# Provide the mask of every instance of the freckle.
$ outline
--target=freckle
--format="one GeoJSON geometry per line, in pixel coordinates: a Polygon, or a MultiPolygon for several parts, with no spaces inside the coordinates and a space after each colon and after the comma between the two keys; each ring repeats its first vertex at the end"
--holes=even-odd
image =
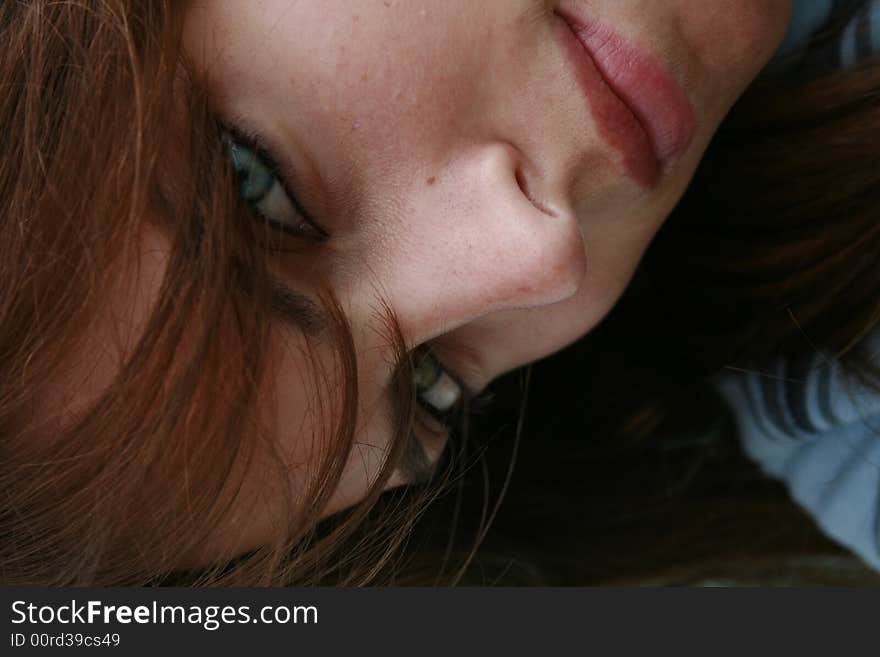
{"type": "Polygon", "coordinates": [[[428,186],[433,186],[436,182],[436,177],[432,176],[433,177],[428,178],[426,182],[428,186]]]}
{"type": "Polygon", "coordinates": [[[361,81],[364,82],[368,82],[369,78],[368,74],[367,73],[363,73],[361,77],[361,81]]]}
{"type": "Polygon", "coordinates": [[[359,23],[359,15],[355,15],[353,18],[353,22],[357,23],[358,21],[359,23]]]}

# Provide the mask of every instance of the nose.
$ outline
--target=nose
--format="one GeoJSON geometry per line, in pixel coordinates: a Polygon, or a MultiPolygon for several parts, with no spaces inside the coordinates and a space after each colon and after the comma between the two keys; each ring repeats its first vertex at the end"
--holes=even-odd
{"type": "Polygon", "coordinates": [[[531,175],[528,163],[518,150],[508,143],[494,143],[466,149],[449,160],[436,176],[418,179],[414,184],[395,250],[386,257],[394,266],[389,278],[396,282],[394,307],[408,343],[418,344],[499,311],[537,307],[565,300],[579,289],[586,271],[586,254],[582,235],[569,204],[558,198],[554,204],[534,200],[541,189],[541,181],[531,175]]]}

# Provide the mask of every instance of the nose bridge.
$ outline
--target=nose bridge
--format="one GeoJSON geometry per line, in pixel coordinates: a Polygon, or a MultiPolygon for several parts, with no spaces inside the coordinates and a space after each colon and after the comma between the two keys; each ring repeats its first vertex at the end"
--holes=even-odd
{"type": "Polygon", "coordinates": [[[505,143],[494,143],[470,149],[451,161],[424,194],[414,224],[425,237],[423,271],[428,277],[420,283],[429,303],[421,308],[423,315],[414,317],[419,329],[417,339],[422,341],[497,311],[534,307],[561,301],[575,293],[583,280],[586,264],[583,240],[579,227],[571,213],[555,215],[535,205],[526,194],[523,163],[515,148],[505,143]]]}

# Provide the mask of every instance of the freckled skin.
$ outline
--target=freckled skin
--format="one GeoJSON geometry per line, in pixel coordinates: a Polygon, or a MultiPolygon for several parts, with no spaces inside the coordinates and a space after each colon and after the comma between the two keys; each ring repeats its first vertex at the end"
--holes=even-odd
{"type": "MultiPolygon", "coordinates": [[[[473,388],[480,388],[502,373],[557,351],[590,331],[618,300],[650,240],[681,196],[720,121],[773,52],[785,32],[791,0],[570,0],[562,4],[598,21],[657,57],[693,106],[697,129],[687,149],[649,190],[629,178],[620,155],[601,135],[569,63],[554,36],[556,3],[545,0],[438,0],[416,3],[377,0],[265,0],[257,4],[235,0],[204,0],[191,4],[185,30],[185,48],[208,79],[217,109],[227,116],[243,116],[285,148],[296,169],[313,169],[321,184],[305,183],[300,200],[332,234],[328,242],[294,258],[276,258],[272,264],[291,287],[307,289],[304,273],[328,280],[346,309],[353,328],[359,363],[359,445],[326,514],[358,501],[380,465],[391,427],[386,398],[392,353],[377,320],[380,298],[394,311],[410,348],[434,340],[438,356],[473,388]]],[[[311,414],[306,363],[294,337],[279,327],[276,358],[278,401],[263,408],[283,430],[278,439],[293,469],[316,458],[321,445],[302,438],[318,425],[311,414]]],[[[247,495],[265,502],[236,531],[238,550],[259,544],[270,537],[277,510],[257,473],[249,479],[247,495]]],[[[212,550],[226,550],[222,528],[212,550]]],[[[428,453],[436,458],[443,444],[429,444],[428,453]]]]}

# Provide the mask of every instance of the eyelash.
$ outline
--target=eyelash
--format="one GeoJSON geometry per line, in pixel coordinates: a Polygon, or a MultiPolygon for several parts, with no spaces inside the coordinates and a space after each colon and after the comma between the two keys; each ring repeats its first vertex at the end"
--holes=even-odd
{"type": "Polygon", "coordinates": [[[427,436],[432,439],[442,437],[451,431],[453,435],[461,435],[463,430],[463,424],[476,417],[488,414],[493,406],[495,396],[493,392],[487,390],[474,397],[468,397],[465,405],[461,403],[456,404],[450,411],[441,417],[417,399],[414,420],[415,424],[414,429],[417,436],[427,436]]]}
{"type": "Polygon", "coordinates": [[[272,228],[299,238],[317,242],[325,241],[330,234],[314,221],[304,209],[292,191],[292,187],[284,177],[266,142],[260,135],[231,126],[222,126],[223,142],[232,164],[234,173],[239,185],[239,195],[253,213],[260,219],[272,228]],[[268,211],[262,209],[258,206],[267,201],[277,188],[283,196],[274,200],[289,204],[290,210],[297,216],[295,225],[272,216],[268,211]],[[254,199],[247,198],[248,180],[247,166],[255,167],[262,170],[261,174],[270,177],[268,183],[264,182],[262,192],[254,199]],[[236,157],[239,153],[241,160],[236,157]]]}

